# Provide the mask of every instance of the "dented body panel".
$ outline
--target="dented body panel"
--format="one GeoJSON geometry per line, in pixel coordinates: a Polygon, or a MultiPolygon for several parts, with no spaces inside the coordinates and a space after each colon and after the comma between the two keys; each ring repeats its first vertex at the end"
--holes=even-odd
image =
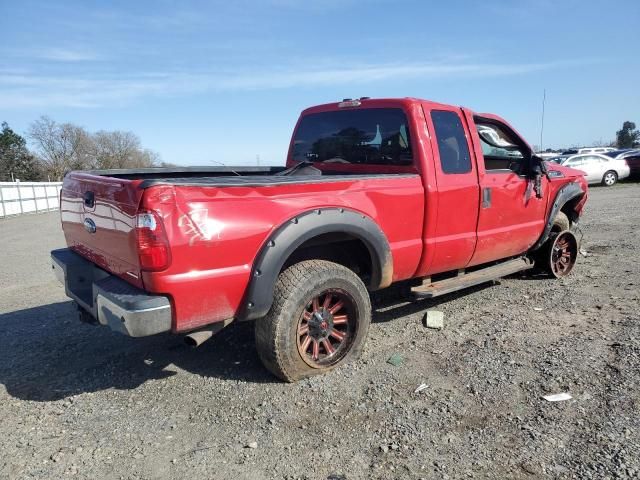
{"type": "MultiPolygon", "coordinates": [[[[171,331],[184,332],[232,318],[249,319],[264,315],[270,306],[270,293],[277,274],[293,251],[313,236],[339,232],[362,243],[372,264],[366,280],[370,290],[387,287],[390,283],[462,269],[525,254],[544,237],[552,211],[562,188],[573,183],[572,210],[576,220],[586,200],[586,184],[579,171],[558,166],[548,167],[556,172],[540,177],[541,195],[535,191],[532,176],[508,171],[485,170],[481,141],[474,124],[477,114],[465,109],[416,99],[363,100],[358,108],[397,108],[405,112],[413,157],[410,165],[377,165],[314,162],[318,175],[281,176],[284,168],[256,169],[241,171],[170,169],[89,173],[73,172],[65,177],[61,198],[61,221],[69,248],[98,267],[153,296],[167,298],[171,305],[171,331]],[[468,172],[449,174],[443,168],[433,118],[433,111],[455,114],[464,128],[471,164],[468,172]],[[159,219],[170,250],[166,268],[146,269],[139,259],[139,212],[153,212],[159,219]]],[[[301,116],[340,110],[336,103],[306,109],[301,116]]],[[[513,132],[518,133],[496,115],[480,114],[513,132]]],[[[286,167],[294,167],[292,136],[286,167]]]]}
{"type": "Polygon", "coordinates": [[[151,292],[171,294],[178,319],[175,330],[187,330],[205,324],[236,316],[248,285],[254,262],[274,231],[291,220],[307,212],[328,207],[341,207],[358,212],[374,221],[386,235],[393,260],[392,282],[410,278],[423,250],[420,235],[424,197],[419,175],[321,184],[286,185],[275,187],[235,187],[231,188],[158,186],[150,188],[143,199],[144,207],[161,211],[171,243],[172,263],[168,270],[160,272],[144,272],[143,277],[145,289],[151,292]]]}

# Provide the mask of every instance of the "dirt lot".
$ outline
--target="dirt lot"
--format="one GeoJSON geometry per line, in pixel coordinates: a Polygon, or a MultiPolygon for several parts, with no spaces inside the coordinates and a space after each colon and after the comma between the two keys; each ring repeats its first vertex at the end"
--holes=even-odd
{"type": "Polygon", "coordinates": [[[196,351],[186,348],[179,337],[163,336],[136,340],[77,322],[74,309],[50,272],[48,250],[64,245],[56,213],[0,220],[0,478],[228,478],[239,479],[492,478],[627,478],[640,476],[640,345],[639,315],[640,277],[640,184],[627,184],[609,188],[593,188],[583,224],[585,256],[571,276],[561,281],[517,276],[492,286],[435,301],[379,303],[362,360],[331,374],[292,385],[277,382],[262,367],[253,346],[252,324],[233,325],[196,351]],[[421,322],[425,308],[436,307],[445,312],[445,330],[426,330],[421,322]],[[540,396],[567,391],[575,399],[551,404],[540,396]],[[395,367],[385,361],[394,353],[402,354],[405,363],[395,367]],[[423,382],[429,386],[418,394],[413,391],[423,382]]]}

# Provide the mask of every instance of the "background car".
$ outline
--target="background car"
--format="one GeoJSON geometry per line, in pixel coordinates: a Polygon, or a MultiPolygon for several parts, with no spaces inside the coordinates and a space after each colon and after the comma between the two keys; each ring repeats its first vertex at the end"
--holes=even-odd
{"type": "Polygon", "coordinates": [[[630,171],[630,175],[636,177],[640,176],[640,149],[636,149],[626,153],[623,158],[622,157],[629,167],[630,171]]]}
{"type": "Polygon", "coordinates": [[[607,153],[615,150],[615,148],[611,147],[588,147],[586,148],[582,148],[578,149],[577,153],[580,154],[601,153],[607,153]]]}
{"type": "Polygon", "coordinates": [[[619,180],[626,178],[630,175],[630,167],[624,159],[614,159],[605,155],[599,154],[580,154],[570,156],[563,160],[561,165],[581,170],[585,173],[585,177],[588,183],[593,184],[600,183],[605,186],[612,186],[619,180]]]}
{"type": "Polygon", "coordinates": [[[634,156],[640,156],[640,149],[629,148],[623,149],[613,150],[604,154],[615,159],[620,159],[629,157],[634,156]]]}

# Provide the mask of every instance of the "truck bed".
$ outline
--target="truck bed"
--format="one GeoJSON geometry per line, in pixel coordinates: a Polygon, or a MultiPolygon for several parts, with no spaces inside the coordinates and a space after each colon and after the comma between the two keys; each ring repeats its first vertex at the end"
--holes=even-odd
{"type": "Polygon", "coordinates": [[[367,218],[385,233],[394,263],[393,280],[408,278],[413,274],[421,256],[424,201],[422,178],[416,173],[368,173],[326,172],[311,174],[277,175],[284,167],[252,167],[236,168],[215,167],[211,168],[176,168],[71,172],[65,177],[61,198],[61,218],[67,244],[71,249],[101,269],[151,294],[171,294],[175,313],[173,331],[184,331],[235,316],[241,304],[254,262],[270,235],[293,218],[318,209],[345,209],[367,218]],[[155,212],[170,243],[170,264],[166,269],[151,271],[142,267],[138,253],[140,237],[138,233],[141,212],[155,212]]]}
{"type": "Polygon", "coordinates": [[[232,187],[242,186],[247,187],[273,186],[291,184],[305,184],[360,180],[384,177],[391,177],[416,176],[418,173],[353,173],[324,171],[320,174],[308,175],[301,174],[287,175],[280,175],[286,167],[172,167],[166,168],[96,170],[86,172],[94,175],[131,180],[142,180],[138,187],[144,189],[156,185],[170,185],[232,187]]]}

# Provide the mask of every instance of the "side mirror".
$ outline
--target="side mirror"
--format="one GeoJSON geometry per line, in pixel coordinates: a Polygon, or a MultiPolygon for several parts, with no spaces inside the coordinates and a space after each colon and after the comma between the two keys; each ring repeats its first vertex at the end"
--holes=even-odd
{"type": "Polygon", "coordinates": [[[537,175],[542,173],[542,174],[546,173],[546,169],[545,160],[531,152],[529,154],[530,161],[529,162],[530,167],[529,171],[532,178],[533,178],[537,175]]]}
{"type": "Polygon", "coordinates": [[[548,177],[548,175],[544,159],[536,155],[532,152],[530,152],[530,177],[534,183],[534,189],[537,198],[543,198],[542,185],[542,179],[543,175],[548,177]]]}

